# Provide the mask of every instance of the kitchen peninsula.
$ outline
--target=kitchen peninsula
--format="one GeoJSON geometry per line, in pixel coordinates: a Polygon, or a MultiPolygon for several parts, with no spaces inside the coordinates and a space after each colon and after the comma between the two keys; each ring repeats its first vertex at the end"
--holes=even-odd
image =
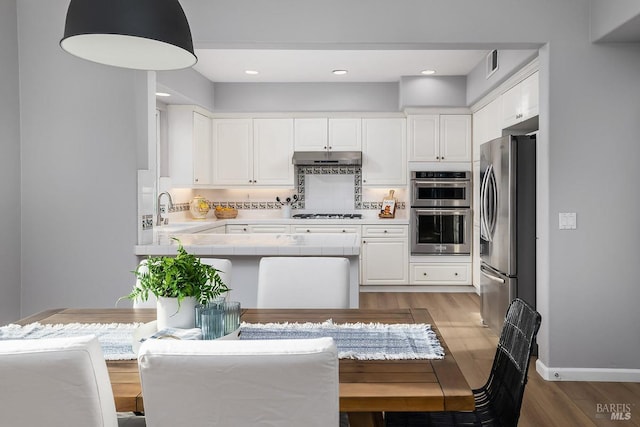
{"type": "Polygon", "coordinates": [[[179,240],[188,252],[203,257],[225,258],[231,260],[233,267],[231,283],[229,285],[232,289],[231,298],[240,301],[244,307],[256,307],[259,260],[264,256],[336,256],[348,258],[350,265],[350,307],[357,308],[359,304],[359,270],[360,236],[355,233],[282,234],[268,233],[228,234],[209,234],[206,229],[200,232],[186,233],[157,233],[152,244],[135,246],[135,254],[141,256],[175,255],[178,243],[174,238],[179,240]]]}

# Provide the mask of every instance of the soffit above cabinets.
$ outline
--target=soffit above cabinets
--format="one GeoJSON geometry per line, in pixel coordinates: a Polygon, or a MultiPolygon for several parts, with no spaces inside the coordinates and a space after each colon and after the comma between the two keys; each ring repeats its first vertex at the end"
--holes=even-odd
{"type": "Polygon", "coordinates": [[[255,82],[279,82],[298,83],[321,82],[398,82],[401,76],[418,76],[422,70],[431,69],[436,71],[435,76],[456,76],[467,75],[480,61],[484,59],[489,50],[291,50],[269,49],[195,49],[199,61],[193,68],[212,82],[238,82],[242,83],[255,82]],[[331,72],[336,69],[347,70],[345,75],[336,75],[331,72]],[[256,70],[258,74],[246,75],[245,70],[256,70]]]}

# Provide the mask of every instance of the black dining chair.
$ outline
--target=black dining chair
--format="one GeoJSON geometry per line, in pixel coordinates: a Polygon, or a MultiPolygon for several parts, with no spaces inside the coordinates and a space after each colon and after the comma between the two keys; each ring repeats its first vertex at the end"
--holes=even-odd
{"type": "Polygon", "coordinates": [[[541,315],[522,299],[515,299],[509,306],[499,340],[491,371],[488,380],[481,388],[473,390],[476,409],[472,412],[451,411],[437,412],[385,412],[385,427],[444,427],[448,426],[483,427],[495,426],[506,427],[513,427],[517,426],[527,378],[528,366],[541,321],[541,315]]]}

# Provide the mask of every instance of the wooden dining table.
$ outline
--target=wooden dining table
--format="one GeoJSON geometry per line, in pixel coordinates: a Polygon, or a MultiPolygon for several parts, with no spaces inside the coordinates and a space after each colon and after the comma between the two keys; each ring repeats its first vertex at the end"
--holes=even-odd
{"type": "MultiPolygon", "coordinates": [[[[242,321],[252,323],[287,322],[322,322],[332,318],[334,323],[377,322],[386,324],[413,323],[428,323],[436,333],[445,352],[444,360],[365,360],[343,359],[339,360],[339,379],[340,411],[349,413],[351,427],[383,425],[383,413],[391,411],[465,411],[474,409],[474,399],[472,391],[427,310],[422,309],[244,309],[241,316],[242,321]]],[[[23,325],[37,321],[46,324],[87,323],[118,323],[149,322],[155,320],[156,314],[155,309],[51,309],[15,322],[23,325]]],[[[138,369],[137,360],[107,361],[117,410],[123,412],[144,412],[144,405],[138,369]]]]}

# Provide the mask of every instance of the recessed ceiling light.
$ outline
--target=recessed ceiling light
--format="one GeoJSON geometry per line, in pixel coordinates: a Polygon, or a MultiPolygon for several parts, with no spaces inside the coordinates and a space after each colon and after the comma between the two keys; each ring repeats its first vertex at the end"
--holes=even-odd
{"type": "Polygon", "coordinates": [[[161,97],[170,97],[171,95],[169,93],[161,92],[156,92],[156,96],[161,97]]]}
{"type": "Polygon", "coordinates": [[[435,70],[427,69],[426,70],[422,70],[421,73],[421,74],[426,75],[432,75],[436,73],[436,71],[435,70]]]}
{"type": "Polygon", "coordinates": [[[259,74],[259,72],[255,70],[245,70],[245,74],[250,75],[255,75],[259,74]]]}
{"type": "Polygon", "coordinates": [[[335,75],[343,75],[347,74],[347,70],[336,69],[331,72],[335,75]]]}

